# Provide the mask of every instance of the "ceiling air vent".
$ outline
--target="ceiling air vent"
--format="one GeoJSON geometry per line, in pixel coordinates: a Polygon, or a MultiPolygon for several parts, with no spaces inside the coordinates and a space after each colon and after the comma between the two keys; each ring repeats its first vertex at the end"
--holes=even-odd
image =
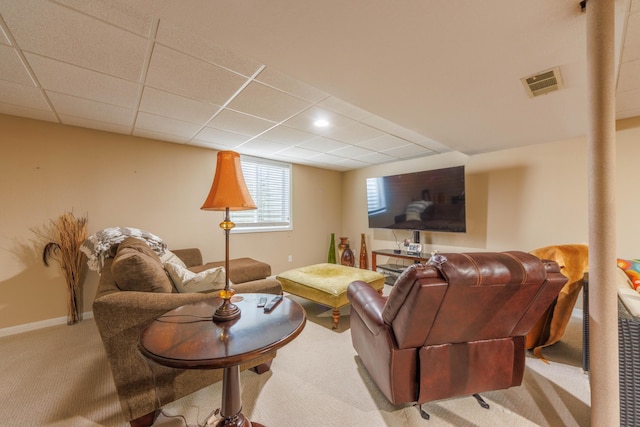
{"type": "Polygon", "coordinates": [[[528,94],[531,98],[551,92],[562,88],[562,80],[559,67],[535,74],[521,79],[522,82],[528,94]]]}

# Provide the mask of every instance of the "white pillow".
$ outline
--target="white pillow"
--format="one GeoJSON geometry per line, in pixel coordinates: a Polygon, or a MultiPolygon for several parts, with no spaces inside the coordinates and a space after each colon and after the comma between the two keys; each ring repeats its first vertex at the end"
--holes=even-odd
{"type": "Polygon", "coordinates": [[[225,286],[225,271],[224,267],[217,267],[203,271],[199,273],[195,273],[177,264],[170,262],[166,262],[165,268],[179,293],[185,293],[204,292],[223,289],[225,286]]]}
{"type": "Polygon", "coordinates": [[[163,265],[168,262],[170,262],[174,264],[176,264],[184,268],[187,268],[185,263],[176,255],[174,253],[167,249],[164,254],[160,257],[161,262],[163,265]]]}

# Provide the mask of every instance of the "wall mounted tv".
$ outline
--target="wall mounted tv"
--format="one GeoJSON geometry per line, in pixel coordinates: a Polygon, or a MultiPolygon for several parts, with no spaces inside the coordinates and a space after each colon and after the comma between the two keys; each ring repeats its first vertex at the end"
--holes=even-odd
{"type": "Polygon", "coordinates": [[[400,229],[418,231],[461,232],[466,232],[465,175],[463,166],[445,168],[366,179],[369,228],[375,228],[400,229]]]}

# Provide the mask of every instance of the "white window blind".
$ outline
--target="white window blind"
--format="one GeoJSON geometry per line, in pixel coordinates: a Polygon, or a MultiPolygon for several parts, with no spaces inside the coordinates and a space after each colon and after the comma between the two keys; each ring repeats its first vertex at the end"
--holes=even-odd
{"type": "Polygon", "coordinates": [[[374,214],[381,213],[386,211],[386,202],[384,194],[384,186],[381,178],[368,178],[366,182],[368,214],[374,214]]]}
{"type": "Polygon", "coordinates": [[[242,171],[249,191],[259,209],[242,211],[234,211],[230,213],[231,219],[237,226],[232,231],[239,232],[246,231],[292,230],[291,211],[291,164],[251,157],[241,156],[242,171]]]}

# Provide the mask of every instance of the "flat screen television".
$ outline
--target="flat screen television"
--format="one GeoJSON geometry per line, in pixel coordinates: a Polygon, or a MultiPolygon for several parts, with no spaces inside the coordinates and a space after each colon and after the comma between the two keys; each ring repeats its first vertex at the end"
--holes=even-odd
{"type": "Polygon", "coordinates": [[[367,179],[366,185],[367,189],[368,219],[370,228],[381,228],[419,231],[466,232],[465,175],[463,166],[408,173],[367,179]]]}

